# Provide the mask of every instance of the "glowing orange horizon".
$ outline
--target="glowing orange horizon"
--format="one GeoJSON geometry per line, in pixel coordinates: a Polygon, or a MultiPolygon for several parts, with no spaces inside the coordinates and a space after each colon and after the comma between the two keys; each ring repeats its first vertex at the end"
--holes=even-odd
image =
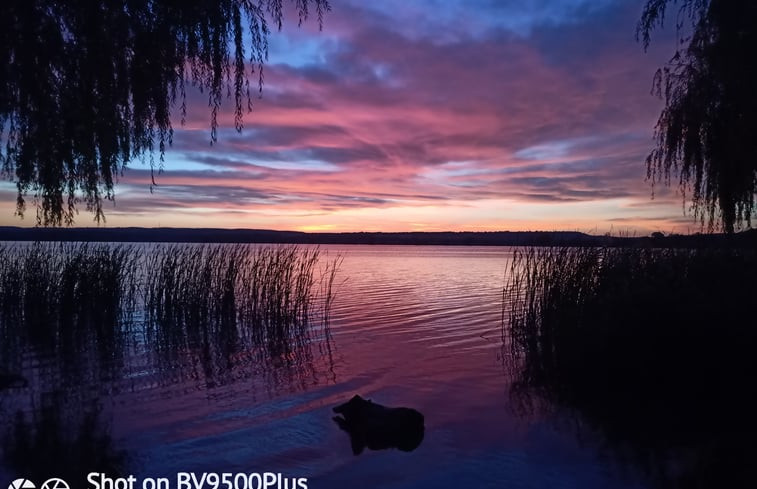
{"type": "MultiPolygon", "coordinates": [[[[190,91],[187,124],[175,127],[174,144],[166,153],[165,172],[157,176],[158,186],[150,193],[150,169],[136,161],[130,164],[116,187],[116,206],[105,205],[107,226],[238,228],[340,232],[405,231],[577,230],[587,232],[698,232],[697,223],[682,213],[680,197],[672,190],[658,187],[653,201],[643,162],[653,143],[651,135],[661,102],[648,94],[653,69],[666,59],[668,46],[660,41],[647,54],[619,28],[627,22],[632,30],[637,13],[629,7],[615,4],[584,12],[585,18],[567,20],[544,29],[537,19],[529,26],[507,24],[507,16],[473,15],[482,26],[476,37],[457,29],[456,16],[437,8],[427,22],[449,29],[445,43],[434,42],[439,30],[388,22],[361,3],[347,4],[330,15],[324,31],[287,29],[271,38],[272,50],[280,56],[266,67],[266,88],[240,135],[234,131],[234,113],[228,105],[219,113],[219,141],[211,146],[206,95],[190,91]],[[277,51],[276,40],[283,41],[286,50],[277,51]],[[604,29],[588,35],[591,28],[602,25],[604,29]],[[607,29],[607,22],[616,22],[618,29],[607,29]],[[515,29],[506,37],[500,30],[515,29]]],[[[34,207],[30,204],[24,221],[14,217],[15,188],[0,182],[0,225],[35,225],[34,207]]],[[[75,222],[80,227],[94,224],[83,209],[75,222]]]]}

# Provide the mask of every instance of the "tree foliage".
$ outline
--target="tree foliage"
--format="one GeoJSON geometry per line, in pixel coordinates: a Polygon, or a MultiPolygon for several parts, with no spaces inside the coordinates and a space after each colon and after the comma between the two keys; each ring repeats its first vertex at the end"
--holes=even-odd
{"type": "Polygon", "coordinates": [[[757,61],[757,2],[750,0],[648,0],[637,28],[637,36],[641,36],[645,49],[650,45],[650,31],[663,24],[668,4],[677,5],[677,42],[676,51],[670,61],[655,74],[653,91],[664,100],[665,104],[655,127],[656,146],[647,158],[647,176],[654,183],[661,181],[669,185],[672,174],[677,174],[684,199],[689,194],[695,217],[711,230],[719,226],[729,234],[745,225],[750,227],[757,189],[757,61]]]}
{"type": "MultiPolygon", "coordinates": [[[[236,128],[241,131],[244,112],[251,110],[250,84],[262,91],[263,65],[268,55],[268,36],[272,25],[281,29],[285,0],[4,0],[0,20],[0,158],[4,175],[15,182],[18,191],[17,212],[22,215],[26,208],[26,196],[31,194],[37,209],[37,223],[45,225],[72,224],[81,200],[98,221],[103,218],[103,200],[113,200],[114,184],[131,158],[149,158],[151,171],[157,169],[153,155],[157,149],[160,162],[172,138],[171,114],[178,104],[182,122],[186,116],[187,85],[196,87],[208,95],[211,141],[216,141],[219,108],[226,97],[234,99],[236,128]]],[[[321,26],[329,0],[291,0],[302,24],[314,11],[321,26]]]]}

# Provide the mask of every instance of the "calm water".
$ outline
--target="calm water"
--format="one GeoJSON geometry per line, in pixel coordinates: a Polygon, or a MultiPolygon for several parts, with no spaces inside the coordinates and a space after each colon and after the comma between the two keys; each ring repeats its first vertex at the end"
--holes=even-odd
{"type": "MultiPolygon", "coordinates": [[[[330,256],[343,255],[328,334],[316,327],[304,351],[285,362],[263,365],[249,350],[220,357],[202,349],[151,353],[142,348],[138,327],[123,356],[98,355],[96,372],[51,371],[56,360],[25,351],[23,372],[31,387],[0,392],[0,406],[7,434],[14,411],[39,412],[41,406],[54,405],[63,415],[63,424],[91,406],[97,406],[104,432],[110,435],[109,449],[125,454],[125,472],[141,477],[175,477],[176,472],[277,472],[286,477],[305,477],[309,488],[368,487],[392,488],[501,487],[544,488],[643,487],[638,476],[599,456],[595,442],[578,439],[559,413],[548,417],[525,412],[511,400],[501,349],[502,288],[511,253],[507,248],[441,247],[333,246],[320,248],[330,256]],[[410,406],[424,413],[426,430],[423,442],[415,451],[382,450],[353,455],[348,436],[332,420],[331,408],[356,394],[390,406],[410,406]]],[[[16,474],[9,466],[7,442],[0,484],[16,474]]]]}

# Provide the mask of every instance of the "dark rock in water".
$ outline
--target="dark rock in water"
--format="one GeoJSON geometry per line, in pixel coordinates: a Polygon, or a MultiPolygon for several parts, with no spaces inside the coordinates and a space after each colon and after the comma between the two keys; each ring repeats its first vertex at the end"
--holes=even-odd
{"type": "Polygon", "coordinates": [[[353,454],[358,455],[367,447],[372,450],[379,450],[393,448],[408,452],[417,448],[423,440],[425,429],[423,415],[417,410],[404,407],[390,408],[365,399],[356,394],[347,402],[333,408],[334,412],[343,415],[332,417],[338,426],[350,435],[353,454]]]}

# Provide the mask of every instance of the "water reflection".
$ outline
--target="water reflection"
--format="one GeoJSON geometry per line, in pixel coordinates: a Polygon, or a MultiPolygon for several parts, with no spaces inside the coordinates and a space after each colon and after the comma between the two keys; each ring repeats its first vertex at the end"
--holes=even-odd
{"type": "Polygon", "coordinates": [[[133,303],[135,278],[134,273],[135,256],[131,247],[112,247],[83,244],[34,244],[23,246],[0,246],[0,370],[18,372],[22,365],[22,353],[29,353],[44,358],[46,364],[55,363],[54,371],[58,375],[53,381],[58,384],[105,381],[118,377],[118,371],[122,368],[128,335],[126,318],[133,303]]]}
{"type": "Polygon", "coordinates": [[[333,294],[331,287],[338,262],[325,263],[325,269],[316,271],[320,256],[317,248],[303,249],[295,247],[259,248],[237,245],[219,247],[198,247],[174,246],[152,255],[148,267],[145,298],[147,343],[153,346],[155,367],[173,382],[194,379],[205,388],[227,385],[240,379],[264,376],[266,388],[291,387],[314,375],[320,367],[312,349],[313,345],[330,345],[330,332],[327,317],[333,294]]]}
{"type": "Polygon", "coordinates": [[[20,375],[11,373],[0,373],[0,391],[7,389],[14,389],[23,388],[28,386],[28,380],[20,375]]]}
{"type": "Polygon", "coordinates": [[[83,405],[68,402],[65,396],[50,396],[45,404],[29,412],[17,411],[6,426],[2,446],[5,462],[13,477],[23,477],[38,482],[54,477],[62,478],[75,487],[86,487],[85,475],[89,472],[101,472],[110,477],[118,477],[126,474],[127,453],[116,447],[109,433],[108,425],[102,418],[102,409],[95,404],[83,405]]]}
{"type": "Polygon", "coordinates": [[[152,246],[32,244],[0,247],[0,421],[2,467],[21,477],[80,477],[90,471],[100,471],[117,477],[130,457],[111,440],[108,428],[118,402],[140,403],[156,397],[163,399],[193,391],[205,392],[210,399],[214,390],[233,384],[261,387],[271,396],[282,390],[305,390],[322,376],[334,375],[328,312],[333,297],[331,287],[338,262],[322,261],[318,250],[292,247],[258,248],[246,246],[152,246]]]}
{"type": "Polygon", "coordinates": [[[522,409],[521,414],[533,414],[550,416],[560,428],[571,433],[585,444],[595,447],[605,460],[640,471],[656,486],[665,488],[754,487],[754,475],[752,469],[757,452],[754,445],[754,435],[757,431],[754,416],[757,403],[749,399],[707,400],[711,393],[703,393],[703,397],[675,403],[633,396],[620,397],[599,392],[589,395],[564,394],[556,396],[554,392],[545,392],[544,386],[531,386],[516,382],[511,391],[512,398],[522,409]],[[735,400],[745,403],[738,405],[729,404],[735,400]]]}
{"type": "Polygon", "coordinates": [[[733,304],[747,303],[754,290],[749,281],[757,269],[756,257],[711,251],[597,250],[564,250],[530,251],[511,278],[510,300],[503,321],[504,357],[513,382],[510,391],[513,403],[523,415],[547,416],[578,439],[596,448],[604,459],[645,474],[652,484],[663,488],[754,487],[755,435],[757,431],[754,352],[755,332],[733,304]]]}

